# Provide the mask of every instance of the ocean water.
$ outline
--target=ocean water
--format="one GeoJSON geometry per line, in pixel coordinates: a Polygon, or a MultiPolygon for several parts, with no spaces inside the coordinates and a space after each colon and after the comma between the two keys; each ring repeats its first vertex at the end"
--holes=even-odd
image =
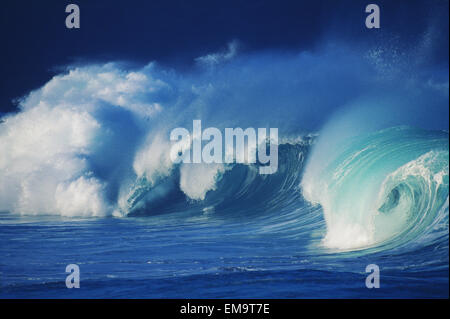
{"type": "Polygon", "coordinates": [[[83,216],[0,214],[0,297],[5,298],[448,298],[449,278],[448,181],[448,132],[420,130],[408,127],[395,127],[353,137],[339,147],[323,147],[323,140],[312,137],[279,144],[279,165],[277,174],[259,175],[256,164],[235,164],[216,173],[214,188],[208,189],[202,200],[189,199],[180,187],[165,187],[162,197],[148,199],[156,187],[180,180],[180,171],[176,170],[160,184],[152,184],[147,180],[138,180],[130,187],[123,207],[128,207],[127,215],[83,216]],[[66,289],[67,264],[77,264],[80,268],[80,289],[66,289]],[[368,289],[365,284],[368,264],[377,264],[380,270],[380,288],[368,289]],[[326,160],[320,160],[324,149],[327,153],[326,160]]]}
{"type": "MultiPolygon", "coordinates": [[[[3,114],[0,120],[0,297],[9,298],[449,298],[449,208],[448,56],[435,61],[436,50],[443,43],[433,14],[429,30],[408,40],[390,34],[389,28],[365,44],[356,45],[326,35],[312,50],[288,50],[240,51],[237,41],[220,50],[195,59],[192,66],[175,69],[154,61],[144,66],[136,62],[82,63],[65,68],[43,85],[18,100],[18,112],[3,114]],[[201,120],[202,128],[213,127],[222,132],[227,128],[278,128],[278,155],[277,171],[273,174],[260,174],[258,163],[208,164],[173,163],[170,158],[172,144],[169,137],[173,128],[186,128],[190,133],[195,120],[201,120]],[[80,288],[66,289],[66,265],[75,264],[80,268],[80,288]],[[379,267],[380,288],[366,288],[368,265],[379,267]]],[[[194,135],[181,151],[186,155],[199,137],[194,135]]]]}

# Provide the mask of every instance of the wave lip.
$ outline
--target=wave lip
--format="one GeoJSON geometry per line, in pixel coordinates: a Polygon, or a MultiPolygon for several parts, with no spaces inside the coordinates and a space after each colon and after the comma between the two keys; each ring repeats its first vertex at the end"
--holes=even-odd
{"type": "Polygon", "coordinates": [[[448,178],[448,133],[424,131],[407,127],[396,127],[357,137],[350,140],[342,148],[336,149],[329,154],[317,154],[310,159],[301,184],[304,197],[310,202],[321,205],[324,211],[327,228],[327,234],[322,242],[326,247],[343,250],[365,248],[382,244],[399,245],[419,236],[431,232],[436,222],[448,220],[448,205],[448,178]],[[314,157],[319,155],[331,158],[323,168],[314,167],[314,157]]]}

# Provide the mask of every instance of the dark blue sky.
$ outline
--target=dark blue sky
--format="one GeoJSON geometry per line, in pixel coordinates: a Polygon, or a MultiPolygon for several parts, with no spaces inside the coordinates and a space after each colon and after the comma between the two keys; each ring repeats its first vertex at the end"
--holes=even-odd
{"type": "Polygon", "coordinates": [[[333,34],[340,39],[355,45],[379,40],[377,33],[387,32],[399,35],[399,40],[407,43],[425,32],[431,18],[439,19],[439,28],[443,33],[442,44],[434,53],[431,63],[448,64],[448,1],[431,0],[425,1],[398,0],[384,1],[355,0],[339,1],[279,1],[259,0],[237,1],[207,1],[155,0],[147,1],[129,0],[125,1],[81,0],[64,1],[60,0],[28,1],[6,0],[0,6],[1,61],[0,112],[12,111],[15,107],[12,100],[44,84],[58,71],[58,67],[77,62],[121,60],[144,63],[154,60],[175,68],[190,68],[194,58],[221,49],[231,40],[238,39],[246,51],[271,49],[282,50],[310,50],[321,41],[325,34],[333,34]],[[364,9],[368,3],[377,3],[381,8],[381,30],[369,30],[364,27],[365,14],[364,9]],[[65,6],[70,3],[79,4],[81,12],[81,29],[65,29],[65,6]]]}

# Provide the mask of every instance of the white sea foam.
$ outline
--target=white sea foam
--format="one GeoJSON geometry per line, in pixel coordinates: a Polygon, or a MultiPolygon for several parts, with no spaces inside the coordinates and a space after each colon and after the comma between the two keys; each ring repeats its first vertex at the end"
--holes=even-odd
{"type": "MultiPolygon", "coordinates": [[[[162,68],[154,63],[138,68],[112,63],[71,67],[67,71],[52,78],[42,87],[21,98],[19,112],[3,116],[0,123],[0,210],[23,214],[57,214],[69,216],[81,216],[126,215],[130,206],[137,204],[136,188],[164,196],[172,184],[163,181],[179,175],[175,184],[191,199],[201,200],[217,187],[216,183],[225,168],[221,166],[188,167],[184,165],[174,165],[170,160],[169,131],[176,127],[186,127],[195,119],[201,119],[206,127],[216,127],[222,130],[227,127],[280,128],[280,140],[285,136],[304,136],[305,132],[316,131],[328,114],[349,100],[364,95],[366,86],[372,89],[380,84],[368,65],[367,59],[353,49],[342,46],[325,47],[309,53],[304,52],[239,54],[235,44],[230,44],[228,51],[217,54],[212,53],[196,60],[203,66],[190,72],[179,72],[162,68]],[[329,94],[322,94],[325,86],[329,94]]],[[[432,96],[436,104],[427,107],[426,114],[432,113],[442,99],[448,100],[448,96],[430,86],[427,72],[418,76],[425,78],[412,85],[419,85],[423,96],[432,96]]],[[[421,119],[419,108],[405,100],[403,106],[396,108],[421,119]]]]}

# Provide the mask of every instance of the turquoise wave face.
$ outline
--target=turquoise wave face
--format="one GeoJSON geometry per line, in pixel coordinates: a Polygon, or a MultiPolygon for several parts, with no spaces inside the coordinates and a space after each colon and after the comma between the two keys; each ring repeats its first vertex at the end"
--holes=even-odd
{"type": "Polygon", "coordinates": [[[303,194],[308,201],[322,205],[328,232],[323,241],[326,247],[341,249],[354,249],[382,245],[398,245],[420,236],[429,240],[438,233],[439,229],[446,230],[448,226],[449,160],[449,138],[447,132],[427,131],[405,127],[397,127],[353,138],[338,147],[327,150],[327,154],[318,154],[329,158],[326,165],[320,169],[309,169],[314,163],[309,162],[302,183],[303,194]]]}

